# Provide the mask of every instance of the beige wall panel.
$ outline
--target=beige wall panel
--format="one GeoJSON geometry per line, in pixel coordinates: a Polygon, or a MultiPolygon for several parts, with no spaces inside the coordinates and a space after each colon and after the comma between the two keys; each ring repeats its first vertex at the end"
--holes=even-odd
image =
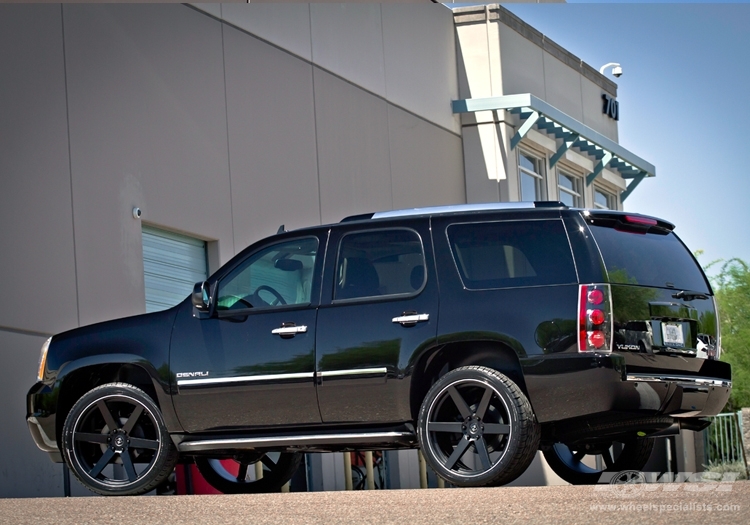
{"type": "Polygon", "coordinates": [[[222,4],[222,18],[232,24],[307,60],[311,60],[310,5],[305,3],[287,3],[262,3],[246,4],[240,3],[222,4]]]}
{"type": "Polygon", "coordinates": [[[0,304],[0,326],[46,333],[61,331],[76,326],[78,321],[66,112],[60,5],[1,5],[0,10],[0,88],[0,223],[0,275],[4,275],[3,300],[0,304]]]}
{"type": "Polygon", "coordinates": [[[492,23],[488,25],[483,23],[473,23],[456,26],[457,43],[459,67],[459,94],[461,98],[478,98],[503,95],[502,72],[500,65],[499,23],[492,23]]]}
{"type": "Polygon", "coordinates": [[[581,79],[583,109],[583,123],[598,132],[612,140],[618,143],[618,129],[617,122],[602,112],[603,106],[602,94],[604,90],[592,82],[585,79],[581,79]]]}
{"type": "Polygon", "coordinates": [[[501,24],[499,30],[502,74],[503,82],[503,93],[507,95],[525,93],[530,93],[545,100],[546,96],[544,81],[544,52],[540,47],[525,38],[509,27],[501,24]]]}
{"type": "Polygon", "coordinates": [[[488,145],[486,139],[483,144],[482,138],[488,136],[493,139],[496,137],[495,124],[482,124],[478,126],[468,126],[463,128],[463,153],[465,180],[466,203],[500,202],[500,194],[497,174],[498,160],[496,154],[500,150],[495,146],[485,149],[484,145],[488,145]]]}
{"type": "Polygon", "coordinates": [[[316,122],[320,183],[321,216],[324,223],[337,222],[348,215],[391,209],[393,204],[391,192],[391,182],[388,139],[387,102],[315,67],[314,74],[316,122]]]}
{"type": "Polygon", "coordinates": [[[381,24],[381,4],[335,4],[310,4],[312,43],[312,57],[315,64],[345,78],[369,91],[385,97],[386,93],[383,51],[383,36],[381,24]]]}
{"type": "Polygon", "coordinates": [[[235,29],[225,28],[225,50],[230,157],[235,244],[237,251],[261,238],[275,233],[282,223],[289,229],[320,223],[316,152],[312,65],[235,29]]]}
{"type": "Polygon", "coordinates": [[[462,143],[461,138],[400,109],[389,105],[388,112],[389,136],[391,159],[393,205],[395,209],[448,204],[466,203],[465,184],[463,172],[462,143]]]}
{"type": "Polygon", "coordinates": [[[581,90],[581,74],[548,53],[544,51],[544,76],[546,96],[546,102],[550,104],[578,121],[583,121],[581,90]]]}
{"type": "Polygon", "coordinates": [[[73,186],[80,317],[81,325],[144,311],[143,269],[141,243],[141,223],[130,215],[134,205],[143,208],[143,221],[210,239],[218,239],[222,261],[232,255],[231,221],[221,29],[220,23],[195,10],[178,5],[64,5],[73,186]]]}
{"type": "Polygon", "coordinates": [[[459,118],[452,113],[451,101],[458,98],[458,87],[453,17],[452,12],[444,6],[437,4],[382,4],[387,97],[389,101],[447,129],[460,133],[459,118]]]}

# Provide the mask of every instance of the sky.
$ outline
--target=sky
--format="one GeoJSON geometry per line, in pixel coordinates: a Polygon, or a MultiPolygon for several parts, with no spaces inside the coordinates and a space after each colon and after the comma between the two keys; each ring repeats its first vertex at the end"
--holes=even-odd
{"type": "Polygon", "coordinates": [[[623,205],[626,210],[657,216],[676,224],[675,231],[692,251],[704,250],[698,261],[704,265],[716,259],[739,258],[750,261],[750,3],[711,4],[685,3],[592,3],[568,0],[569,4],[502,4],[511,12],[596,69],[609,62],[620,62],[624,72],[620,78],[609,77],[618,84],[619,119],[619,144],[656,166],[656,177],[643,180],[623,205]]]}

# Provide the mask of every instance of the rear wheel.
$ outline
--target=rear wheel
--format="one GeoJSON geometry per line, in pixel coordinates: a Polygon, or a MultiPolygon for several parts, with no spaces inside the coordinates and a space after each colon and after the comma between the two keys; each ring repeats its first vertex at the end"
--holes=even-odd
{"type": "Polygon", "coordinates": [[[508,483],[524,472],[534,458],[540,439],[539,427],[528,400],[515,383],[496,370],[478,366],[470,366],[452,370],[439,379],[426,395],[420,411],[418,425],[418,439],[426,461],[440,477],[458,486],[488,486],[508,483]]]}
{"type": "Polygon", "coordinates": [[[290,480],[299,467],[303,457],[302,453],[260,452],[248,452],[228,458],[215,458],[197,457],[195,461],[197,467],[201,474],[208,483],[216,489],[225,494],[260,493],[278,492],[284,484],[290,480]],[[258,464],[262,466],[262,477],[256,477],[256,468],[258,464]]]}
{"type": "Polygon", "coordinates": [[[652,439],[633,437],[618,441],[569,445],[562,443],[556,443],[550,448],[544,451],[544,456],[551,469],[564,480],[574,485],[595,484],[601,481],[610,482],[609,476],[602,480],[602,475],[606,473],[616,474],[626,471],[639,471],[646,465],[653,449],[654,443],[652,439]]]}
{"type": "Polygon", "coordinates": [[[169,435],[160,412],[153,400],[142,390],[132,385],[123,383],[110,383],[92,389],[74,404],[65,421],[63,428],[63,453],[66,462],[77,479],[91,491],[104,495],[134,495],[146,493],[158,486],[173,470],[178,455],[169,435]]]}

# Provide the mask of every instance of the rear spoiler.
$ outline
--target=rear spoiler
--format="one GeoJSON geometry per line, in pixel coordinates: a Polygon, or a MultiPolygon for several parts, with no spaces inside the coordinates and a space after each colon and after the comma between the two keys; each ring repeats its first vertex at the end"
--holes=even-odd
{"type": "Polygon", "coordinates": [[[675,225],[667,221],[657,218],[640,214],[606,210],[583,210],[582,215],[587,222],[593,225],[616,228],[614,229],[635,233],[649,233],[666,234],[674,230],[675,225]]]}

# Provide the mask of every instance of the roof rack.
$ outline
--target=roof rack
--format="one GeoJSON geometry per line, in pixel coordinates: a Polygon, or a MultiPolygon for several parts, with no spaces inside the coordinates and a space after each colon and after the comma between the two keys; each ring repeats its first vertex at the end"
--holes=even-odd
{"type": "Polygon", "coordinates": [[[349,222],[363,220],[428,215],[456,213],[479,211],[489,211],[523,209],[544,208],[567,208],[567,206],[561,202],[557,201],[536,201],[532,202],[513,202],[491,203],[465,204],[438,206],[385,211],[355,215],[344,218],[341,222],[349,222]]]}

